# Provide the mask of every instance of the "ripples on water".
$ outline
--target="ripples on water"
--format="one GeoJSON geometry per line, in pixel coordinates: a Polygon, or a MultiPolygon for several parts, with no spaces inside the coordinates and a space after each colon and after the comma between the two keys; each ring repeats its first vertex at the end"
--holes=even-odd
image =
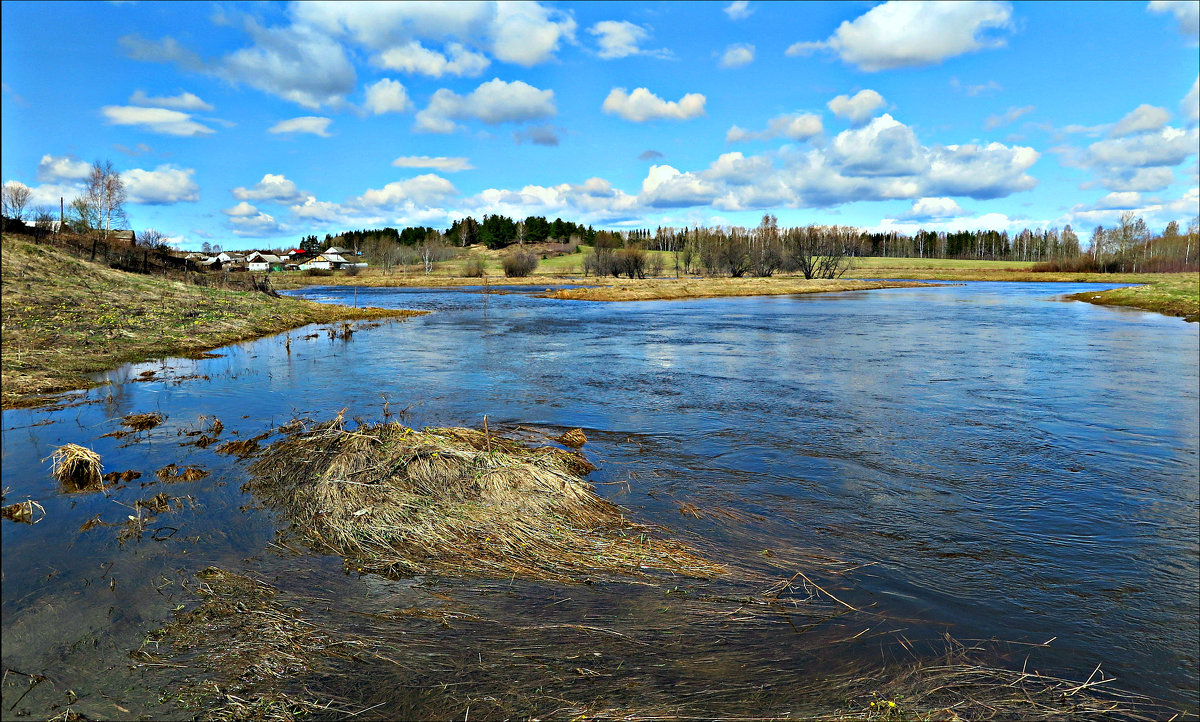
{"type": "MultiPolygon", "coordinates": [[[[368,606],[372,588],[393,605],[412,585],[340,578],[330,560],[310,560],[312,581],[269,547],[277,523],[241,492],[243,465],[211,452],[177,445],[200,415],[216,416],[243,439],[302,414],[381,419],[383,399],[411,425],[495,425],[586,429],[598,488],[639,518],[685,533],[718,560],[770,569],[762,550],[870,565],[838,578],[839,598],[879,615],[873,626],[917,639],[992,639],[1053,644],[1035,651],[1039,669],[1084,678],[1098,662],[1124,686],[1195,710],[1200,609],[1197,325],[1155,315],[1051,301],[1080,288],[1066,284],[974,284],[958,287],[801,296],[607,304],[479,294],[469,290],[357,289],[358,304],[432,310],[432,315],[361,331],[345,341],[295,330],[289,354],[278,338],[229,347],[219,359],[169,362],[174,381],[131,382],[154,363],[121,369],[91,397],[108,403],[4,414],[3,484],[14,501],[29,495],[45,504],[49,517],[34,527],[4,523],[4,665],[17,669],[53,666],[75,688],[139,684],[119,659],[180,600],[154,589],[212,563],[254,569],[301,590],[319,583],[352,606],[368,606]],[[198,462],[214,473],[200,482],[167,488],[170,494],[192,494],[200,510],[173,515],[177,538],[117,544],[109,530],[75,531],[93,515],[119,520],[133,500],[154,495],[153,467],[198,462]],[[113,495],[57,495],[41,459],[67,441],[94,446],[110,471],[137,467],[146,475],[113,495]],[[168,421],[139,443],[101,437],[125,414],[158,410],[168,421]],[[751,514],[736,521],[680,515],[682,502],[751,514]]],[[[774,644],[776,672],[801,667],[805,653],[780,622],[744,635],[741,649],[774,644]]],[[[638,593],[597,589],[563,591],[592,612],[638,593]]],[[[534,602],[485,604],[492,619],[520,619],[534,602]]],[[[354,289],[318,288],[296,294],[321,301],[350,302],[354,289]]],[[[881,642],[872,635],[841,653],[877,659],[881,642]]],[[[532,597],[558,593],[534,584],[532,597]]],[[[164,712],[147,698],[143,710],[164,712]]]]}

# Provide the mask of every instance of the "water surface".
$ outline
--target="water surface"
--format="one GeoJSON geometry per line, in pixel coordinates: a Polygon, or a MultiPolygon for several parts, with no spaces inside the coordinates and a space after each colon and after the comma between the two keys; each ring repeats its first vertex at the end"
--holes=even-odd
{"type": "MultiPolygon", "coordinates": [[[[662,602],[663,591],[613,583],[581,588],[515,582],[505,594],[485,595],[469,580],[386,580],[342,575],[339,560],[286,554],[273,544],[280,522],[241,491],[244,463],[179,443],[208,416],[223,420],[226,438],[247,438],[301,415],[382,420],[385,409],[411,425],[480,425],[553,431],[582,426],[598,490],[644,522],[664,525],[749,579],[787,578],[802,570],[862,613],[801,634],[788,618],[725,625],[724,646],[708,649],[712,635],[694,630],[694,647],[676,649],[678,669],[645,671],[646,683],[685,697],[711,674],[736,680],[752,656],[776,697],[732,694],[707,708],[760,714],[773,704],[796,711],[806,676],[851,658],[862,665],[895,658],[899,636],[933,652],[948,634],[960,641],[1003,639],[993,663],[1084,679],[1098,664],[1123,687],[1196,712],[1200,529],[1197,517],[1200,461],[1197,325],[1152,314],[1055,300],[1093,285],[971,283],[959,286],[815,295],[619,303],[557,301],[524,294],[484,295],[468,289],[357,289],[359,305],[429,309],[433,315],[362,329],[346,340],[314,328],[221,349],[221,358],[159,362],[120,368],[76,407],[3,414],[3,482],[8,504],[31,495],[49,514],[38,525],[3,524],[3,643],[5,668],[52,674],[57,687],[41,686],[21,704],[44,715],[66,687],[87,698],[74,707],[112,717],[114,700],[134,713],[165,714],[145,670],[129,670],[126,654],[185,600],[178,584],[208,563],[252,571],[289,590],[338,600],[325,614],[429,603],[427,585],[467,606],[494,628],[466,626],[429,645],[480,653],[518,644],[520,621],[562,614],[563,624],[590,620],[654,634],[676,627],[686,636],[685,606],[662,602]],[[92,446],[111,470],[140,469],[144,477],[108,494],[60,494],[41,459],[66,441],[92,446]],[[118,542],[115,526],[78,531],[89,518],[123,521],[134,501],[162,491],[191,497],[190,507],[159,519],[178,533],[118,542]],[[103,438],[125,414],[158,410],[168,420],[139,437],[103,438]],[[211,475],[191,484],[159,485],[152,470],[169,463],[202,465],[211,475]],[[686,503],[711,513],[680,514],[686,503]]],[[[355,290],[331,287],[296,292],[305,298],[351,304],[355,290]]],[[[5,708],[24,689],[5,684],[5,708]]],[[[545,644],[575,644],[543,632],[545,644]]]]}

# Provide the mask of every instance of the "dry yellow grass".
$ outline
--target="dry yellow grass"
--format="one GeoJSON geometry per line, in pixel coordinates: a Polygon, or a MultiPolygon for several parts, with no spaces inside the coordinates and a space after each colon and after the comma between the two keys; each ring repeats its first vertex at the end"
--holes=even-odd
{"type": "Polygon", "coordinates": [[[543,296],[548,298],[597,301],[634,301],[769,295],[783,295],[865,290],[929,285],[917,282],[866,281],[849,279],[815,280],[792,277],[774,277],[770,278],[704,278],[619,280],[605,279],[604,286],[589,288],[573,288],[547,292],[543,296]]]}
{"type": "Polygon", "coordinates": [[[125,363],[193,354],[239,341],[288,330],[311,323],[410,316],[418,312],[328,305],[288,298],[273,298],[262,293],[205,288],[155,277],[114,270],[76,258],[57,249],[5,235],[2,246],[2,295],[0,305],[4,341],[2,352],[2,399],[4,408],[46,404],[45,395],[95,385],[87,376],[125,363]]]}

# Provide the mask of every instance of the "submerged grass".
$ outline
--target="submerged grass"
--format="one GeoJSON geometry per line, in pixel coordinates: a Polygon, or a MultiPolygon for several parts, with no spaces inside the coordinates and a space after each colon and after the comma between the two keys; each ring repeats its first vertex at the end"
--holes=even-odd
{"type": "Polygon", "coordinates": [[[653,572],[703,578],[723,573],[723,567],[701,558],[685,544],[659,537],[656,529],[627,521],[620,508],[597,496],[581,477],[593,468],[581,454],[552,447],[533,448],[486,432],[462,428],[414,430],[397,423],[384,423],[347,430],[339,418],[293,434],[267,448],[252,465],[250,489],[286,514],[293,530],[318,550],[343,556],[356,569],[399,575],[427,574],[530,578],[582,582],[598,575],[646,575],[653,572]]]}
{"type": "Polygon", "coordinates": [[[95,385],[87,376],[127,363],[163,357],[196,354],[213,348],[318,322],[410,316],[419,312],[329,305],[289,298],[275,298],[259,292],[221,290],[191,285],[156,277],[119,271],[74,257],[58,249],[6,234],[3,238],[0,307],[3,334],[1,399],[4,408],[41,405],[49,402],[45,395],[95,385]]]}

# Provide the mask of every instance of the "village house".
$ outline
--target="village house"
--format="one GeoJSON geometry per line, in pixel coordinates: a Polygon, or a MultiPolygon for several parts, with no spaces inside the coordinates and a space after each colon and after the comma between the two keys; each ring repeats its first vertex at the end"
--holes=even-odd
{"type": "Polygon", "coordinates": [[[285,257],[254,251],[245,257],[247,270],[251,272],[261,272],[280,271],[284,269],[285,257]]]}

